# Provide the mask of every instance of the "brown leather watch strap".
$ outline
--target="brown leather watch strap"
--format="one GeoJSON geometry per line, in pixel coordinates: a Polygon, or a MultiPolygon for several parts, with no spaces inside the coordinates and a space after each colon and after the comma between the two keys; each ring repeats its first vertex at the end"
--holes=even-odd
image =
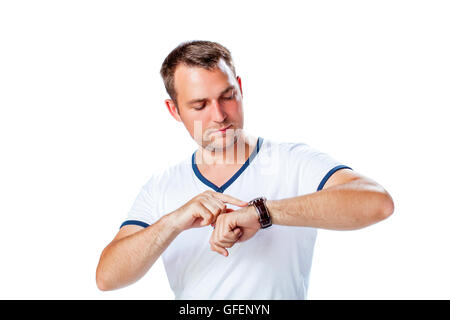
{"type": "Polygon", "coordinates": [[[257,211],[259,215],[259,220],[261,227],[262,228],[266,228],[271,226],[272,224],[271,218],[269,212],[269,211],[266,205],[266,198],[264,197],[259,197],[254,199],[249,202],[249,205],[253,205],[257,211]]]}

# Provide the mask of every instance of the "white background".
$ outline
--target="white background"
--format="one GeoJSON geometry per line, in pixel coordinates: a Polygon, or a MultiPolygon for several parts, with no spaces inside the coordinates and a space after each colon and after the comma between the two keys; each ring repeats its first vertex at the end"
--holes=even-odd
{"type": "Polygon", "coordinates": [[[450,5],[444,1],[110,1],[0,1],[0,299],[173,299],[160,259],[142,280],[124,289],[104,293],[95,288],[95,271],[100,253],[118,230],[141,187],[154,171],[176,163],[193,152],[196,146],[182,125],[171,118],[163,103],[166,94],[158,72],[163,59],[179,42],[197,39],[217,41],[231,50],[244,90],[245,129],[253,134],[283,142],[306,142],[383,185],[395,199],[395,213],[388,220],[358,231],[319,231],[310,281],[309,299],[450,299],[450,241],[448,119],[450,104],[450,5]]]}

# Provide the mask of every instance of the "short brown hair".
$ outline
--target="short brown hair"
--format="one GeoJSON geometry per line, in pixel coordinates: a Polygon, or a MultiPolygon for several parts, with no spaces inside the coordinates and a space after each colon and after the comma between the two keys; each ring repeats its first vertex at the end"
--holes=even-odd
{"type": "Polygon", "coordinates": [[[229,50],[223,46],[216,42],[195,40],[181,43],[165,58],[160,71],[166,90],[178,109],[176,98],[176,94],[174,82],[174,75],[176,68],[179,64],[184,64],[188,66],[201,67],[208,70],[212,70],[216,68],[221,58],[230,67],[235,77],[236,75],[233,61],[229,50]]]}

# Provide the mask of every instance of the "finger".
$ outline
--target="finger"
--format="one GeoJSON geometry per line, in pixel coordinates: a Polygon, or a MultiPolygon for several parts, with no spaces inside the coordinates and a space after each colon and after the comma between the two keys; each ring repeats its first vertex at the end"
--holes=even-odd
{"type": "Polygon", "coordinates": [[[230,242],[235,242],[239,239],[242,234],[242,232],[240,228],[235,228],[235,229],[228,232],[223,235],[224,236],[220,238],[219,241],[230,242]]]}
{"type": "Polygon", "coordinates": [[[214,207],[214,212],[211,212],[214,214],[215,220],[219,214],[224,213],[227,208],[226,204],[222,201],[212,196],[209,196],[207,202],[210,205],[214,207]]]}
{"type": "Polygon", "coordinates": [[[220,234],[216,228],[211,235],[211,236],[209,240],[210,246],[212,250],[226,257],[227,255],[228,257],[228,252],[225,248],[227,247],[226,244],[219,242],[220,234]]]}
{"type": "Polygon", "coordinates": [[[228,228],[228,221],[227,223],[228,218],[227,214],[225,214],[218,217],[215,229],[215,238],[216,242],[219,242],[223,240],[225,235],[230,231],[228,228]]]}
{"type": "Polygon", "coordinates": [[[211,239],[212,243],[223,248],[230,248],[236,243],[239,238],[241,234],[241,230],[239,228],[235,228],[238,230],[229,229],[227,223],[225,223],[226,218],[223,216],[221,216],[216,227],[213,232],[211,239]]]}
{"type": "Polygon", "coordinates": [[[229,203],[237,206],[244,207],[248,205],[248,202],[243,201],[226,194],[215,192],[211,194],[211,195],[226,203],[229,203]]]}
{"type": "Polygon", "coordinates": [[[209,212],[212,216],[211,219],[211,223],[213,223],[216,221],[216,217],[220,214],[222,210],[216,203],[211,200],[207,199],[209,200],[203,200],[201,203],[209,212]]]}
{"type": "Polygon", "coordinates": [[[205,226],[211,224],[213,217],[213,216],[209,210],[201,203],[199,203],[199,205],[197,209],[196,208],[196,212],[195,216],[202,219],[202,220],[200,224],[201,226],[205,226]]]}
{"type": "Polygon", "coordinates": [[[235,228],[233,231],[234,239],[232,240],[236,241],[241,237],[243,233],[241,229],[239,228],[235,228]]]}
{"type": "Polygon", "coordinates": [[[228,256],[228,251],[224,248],[217,245],[213,242],[210,243],[211,250],[216,252],[226,257],[228,256]]]}
{"type": "Polygon", "coordinates": [[[239,237],[242,233],[242,230],[239,228],[235,228],[235,229],[227,231],[228,232],[224,233],[222,238],[226,240],[227,241],[234,241],[239,238],[239,237]]]}
{"type": "Polygon", "coordinates": [[[218,242],[216,245],[221,248],[229,248],[233,247],[236,242],[230,241],[232,242],[218,242]]]}
{"type": "Polygon", "coordinates": [[[228,251],[224,248],[222,248],[218,246],[217,247],[218,250],[216,251],[218,252],[224,256],[227,257],[229,255],[228,251]]]}

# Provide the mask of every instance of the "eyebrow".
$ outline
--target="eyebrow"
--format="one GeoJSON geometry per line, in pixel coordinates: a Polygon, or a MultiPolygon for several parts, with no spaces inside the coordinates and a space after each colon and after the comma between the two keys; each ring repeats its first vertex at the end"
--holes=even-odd
{"type": "MultiPolygon", "coordinates": [[[[206,98],[202,98],[198,99],[194,99],[187,102],[188,106],[189,105],[196,103],[202,102],[208,99],[206,98]]],[[[223,90],[220,94],[220,96],[221,96],[230,90],[234,88],[233,84],[232,86],[231,84],[230,86],[223,90]]]]}

